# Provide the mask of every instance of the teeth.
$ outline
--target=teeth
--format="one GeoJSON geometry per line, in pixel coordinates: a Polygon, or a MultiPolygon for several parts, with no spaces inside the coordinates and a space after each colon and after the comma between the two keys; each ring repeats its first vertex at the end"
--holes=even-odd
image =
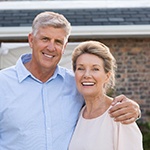
{"type": "Polygon", "coordinates": [[[44,54],[46,57],[51,58],[54,56],[47,55],[49,54],[44,54]]]}
{"type": "Polygon", "coordinates": [[[89,81],[89,83],[85,82],[86,83],[81,83],[85,86],[90,86],[94,85],[94,83],[90,83],[89,81]]]}

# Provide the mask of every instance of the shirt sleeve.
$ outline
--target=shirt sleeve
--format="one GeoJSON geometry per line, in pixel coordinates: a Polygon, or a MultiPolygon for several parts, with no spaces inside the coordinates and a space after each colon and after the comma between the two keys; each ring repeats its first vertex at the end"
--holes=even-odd
{"type": "Polygon", "coordinates": [[[143,150],[143,144],[142,140],[143,140],[142,134],[139,128],[135,122],[134,123],[127,125],[122,124],[120,123],[116,123],[114,128],[115,130],[114,129],[115,133],[114,131],[115,135],[114,138],[115,146],[116,146],[115,150],[143,150]]]}

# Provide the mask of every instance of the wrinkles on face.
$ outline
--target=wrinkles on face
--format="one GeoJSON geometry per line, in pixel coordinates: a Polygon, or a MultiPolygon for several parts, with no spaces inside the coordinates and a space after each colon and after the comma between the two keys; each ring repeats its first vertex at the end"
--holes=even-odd
{"type": "Polygon", "coordinates": [[[53,74],[55,70],[57,65],[59,62],[61,58],[67,43],[64,42],[68,41],[66,39],[66,34],[64,30],[60,28],[49,27],[48,25],[48,27],[40,28],[39,29],[36,34],[37,35],[29,34],[28,40],[29,38],[29,43],[32,50],[32,58],[30,68],[34,68],[32,69],[35,75],[36,74],[45,74],[42,76],[49,76],[49,74],[53,74]]]}

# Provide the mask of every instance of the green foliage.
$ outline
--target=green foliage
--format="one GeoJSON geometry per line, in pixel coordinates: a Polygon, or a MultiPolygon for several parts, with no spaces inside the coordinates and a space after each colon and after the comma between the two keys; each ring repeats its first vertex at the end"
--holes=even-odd
{"type": "Polygon", "coordinates": [[[111,88],[109,90],[108,88],[106,95],[107,93],[107,96],[113,97],[114,92],[115,90],[111,88]]]}
{"type": "Polygon", "coordinates": [[[144,150],[150,150],[150,122],[142,123],[139,122],[138,125],[143,135],[143,144],[144,150]]]}

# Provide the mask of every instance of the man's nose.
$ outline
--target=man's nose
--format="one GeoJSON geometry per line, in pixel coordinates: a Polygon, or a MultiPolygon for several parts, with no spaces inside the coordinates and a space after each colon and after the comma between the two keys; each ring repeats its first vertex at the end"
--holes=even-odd
{"type": "Polygon", "coordinates": [[[47,45],[48,50],[53,51],[55,51],[56,50],[55,45],[56,44],[52,41],[51,40],[48,44],[48,47],[47,45]]]}

